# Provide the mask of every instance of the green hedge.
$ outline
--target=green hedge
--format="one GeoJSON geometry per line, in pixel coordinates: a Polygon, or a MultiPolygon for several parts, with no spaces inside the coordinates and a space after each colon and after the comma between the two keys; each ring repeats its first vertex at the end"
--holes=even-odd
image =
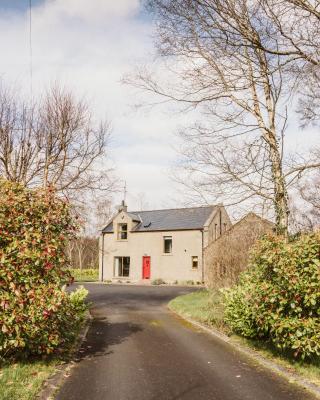
{"type": "Polygon", "coordinates": [[[67,242],[74,234],[77,228],[68,203],[58,198],[52,190],[29,190],[18,184],[6,181],[0,179],[0,339],[0,357],[6,357],[19,355],[44,354],[58,352],[72,340],[77,326],[83,316],[85,305],[83,300],[85,296],[84,291],[71,296],[61,289],[65,283],[71,282],[71,276],[69,270],[69,262],[65,253],[65,247],[67,242]]]}
{"type": "Polygon", "coordinates": [[[282,350],[290,352],[296,357],[302,358],[320,355],[320,233],[313,234],[304,235],[291,243],[285,243],[282,238],[269,236],[260,241],[252,255],[249,269],[242,274],[239,284],[224,292],[225,314],[225,321],[235,332],[249,338],[258,338],[269,341],[282,350]]]}
{"type": "Polygon", "coordinates": [[[99,270],[97,269],[71,269],[70,272],[76,282],[85,282],[98,281],[99,277],[99,270]]]}

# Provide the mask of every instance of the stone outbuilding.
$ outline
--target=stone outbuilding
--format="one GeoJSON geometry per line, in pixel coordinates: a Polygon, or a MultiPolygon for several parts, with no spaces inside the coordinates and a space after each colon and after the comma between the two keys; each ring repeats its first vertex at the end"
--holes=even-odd
{"type": "Polygon", "coordinates": [[[234,225],[215,241],[208,244],[204,250],[204,262],[205,266],[204,273],[206,286],[210,288],[218,288],[230,286],[237,282],[240,273],[247,268],[250,251],[257,240],[265,234],[272,233],[274,229],[274,223],[260,217],[254,213],[249,213],[234,225]]]}

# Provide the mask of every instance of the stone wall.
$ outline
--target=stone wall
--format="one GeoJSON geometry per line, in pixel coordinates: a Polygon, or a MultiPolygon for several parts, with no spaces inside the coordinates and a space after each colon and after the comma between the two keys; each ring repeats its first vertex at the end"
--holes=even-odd
{"type": "Polygon", "coordinates": [[[218,239],[205,248],[204,252],[205,274],[205,282],[207,287],[214,288],[228,287],[237,282],[240,273],[247,267],[250,250],[258,238],[264,234],[272,232],[274,226],[271,222],[261,218],[254,213],[250,213],[235,224],[218,239]]]}

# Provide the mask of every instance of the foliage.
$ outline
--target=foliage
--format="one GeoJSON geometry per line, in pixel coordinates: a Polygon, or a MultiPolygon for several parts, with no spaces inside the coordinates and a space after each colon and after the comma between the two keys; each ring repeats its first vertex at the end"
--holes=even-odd
{"type": "Polygon", "coordinates": [[[280,349],[294,354],[294,356],[302,358],[320,355],[320,233],[313,233],[308,235],[303,235],[292,242],[286,244],[281,237],[266,237],[259,242],[251,256],[250,268],[242,274],[239,284],[232,288],[224,291],[225,313],[225,320],[235,332],[249,338],[260,338],[271,342],[280,349]]]}
{"type": "Polygon", "coordinates": [[[87,309],[87,307],[85,303],[85,301],[89,293],[87,289],[86,289],[82,286],[80,286],[74,291],[70,293],[69,298],[73,308],[79,316],[79,314],[83,314],[87,309]]]}
{"type": "Polygon", "coordinates": [[[31,290],[36,284],[62,284],[70,281],[70,274],[68,270],[69,262],[65,253],[65,247],[68,237],[73,236],[76,229],[68,203],[57,198],[52,190],[44,191],[26,190],[23,186],[1,180],[0,185],[0,260],[0,284],[5,291],[8,286],[14,291],[24,290],[31,290]]]}
{"type": "Polygon", "coordinates": [[[151,284],[154,285],[162,285],[167,283],[161,278],[157,278],[157,279],[152,280],[151,284]]]}
{"type": "Polygon", "coordinates": [[[81,282],[98,281],[99,277],[99,271],[100,270],[91,268],[89,269],[85,268],[87,269],[71,269],[70,272],[76,282],[81,282]]]}
{"type": "Polygon", "coordinates": [[[21,354],[47,354],[57,352],[73,338],[75,329],[81,318],[83,309],[79,303],[75,303],[61,287],[72,280],[69,270],[69,263],[64,251],[67,240],[72,237],[76,229],[68,203],[57,198],[52,190],[43,191],[27,189],[18,184],[1,180],[0,185],[0,288],[1,292],[0,301],[0,357],[21,354]]]}
{"type": "Polygon", "coordinates": [[[51,285],[40,285],[34,290],[33,297],[29,298],[25,298],[25,302],[21,308],[20,298],[12,302],[1,315],[2,323],[2,330],[0,336],[0,354],[7,356],[22,352],[26,355],[33,354],[51,354],[49,353],[64,351],[74,339],[84,315],[86,306],[83,300],[83,293],[71,295],[64,291],[51,285]]]}

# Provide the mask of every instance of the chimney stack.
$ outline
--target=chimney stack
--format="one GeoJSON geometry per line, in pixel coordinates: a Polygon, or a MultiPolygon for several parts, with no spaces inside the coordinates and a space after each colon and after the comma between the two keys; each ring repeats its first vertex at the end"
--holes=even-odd
{"type": "Polygon", "coordinates": [[[119,212],[123,211],[127,212],[127,205],[126,205],[124,200],[122,200],[121,204],[118,208],[119,212]]]}

